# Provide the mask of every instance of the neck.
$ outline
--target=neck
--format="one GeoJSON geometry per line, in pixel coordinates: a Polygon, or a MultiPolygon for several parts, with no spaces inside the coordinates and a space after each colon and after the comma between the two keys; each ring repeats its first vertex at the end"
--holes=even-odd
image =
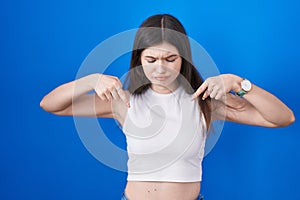
{"type": "Polygon", "coordinates": [[[170,93],[177,89],[178,85],[179,86],[178,82],[176,82],[172,84],[167,86],[163,85],[155,84],[151,84],[151,89],[156,92],[158,93],[165,94],[170,93]]]}

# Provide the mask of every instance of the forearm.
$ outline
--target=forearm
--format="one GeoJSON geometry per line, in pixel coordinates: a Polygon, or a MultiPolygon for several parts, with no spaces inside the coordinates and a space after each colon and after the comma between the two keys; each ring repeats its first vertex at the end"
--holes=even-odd
{"type": "Polygon", "coordinates": [[[72,104],[72,101],[76,100],[79,97],[87,93],[88,92],[93,90],[92,86],[96,84],[94,83],[97,79],[95,78],[95,74],[91,74],[91,75],[86,76],[74,81],[69,82],[62,85],[61,85],[53,90],[44,97],[40,103],[40,106],[45,110],[49,112],[57,112],[63,110],[72,104]]]}
{"type": "MultiPolygon", "coordinates": [[[[263,89],[253,84],[252,83],[252,88],[248,93],[243,96],[244,99],[250,103],[263,118],[276,126],[284,126],[288,125],[294,121],[294,116],[292,111],[281,101],[276,97],[270,93],[263,89]]],[[[235,83],[233,84],[235,85],[234,90],[236,92],[242,88],[235,87],[240,85],[241,78],[237,76],[233,75],[235,83]]]]}

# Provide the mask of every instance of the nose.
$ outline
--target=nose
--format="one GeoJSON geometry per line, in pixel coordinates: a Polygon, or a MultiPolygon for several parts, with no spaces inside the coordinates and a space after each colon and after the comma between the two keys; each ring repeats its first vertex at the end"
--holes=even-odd
{"type": "Polygon", "coordinates": [[[163,66],[163,62],[160,60],[158,60],[158,64],[156,68],[156,71],[159,73],[165,73],[166,72],[166,68],[167,67],[163,66]]]}
{"type": "Polygon", "coordinates": [[[166,72],[166,69],[163,65],[159,64],[156,69],[157,72],[161,74],[166,72]]]}

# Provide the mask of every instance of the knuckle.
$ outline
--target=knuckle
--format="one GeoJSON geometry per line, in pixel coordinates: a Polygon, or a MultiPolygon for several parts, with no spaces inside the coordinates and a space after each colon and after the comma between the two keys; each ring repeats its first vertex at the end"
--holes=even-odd
{"type": "Polygon", "coordinates": [[[114,85],[110,85],[107,89],[110,91],[112,91],[116,88],[115,87],[114,85]]]}
{"type": "Polygon", "coordinates": [[[115,80],[114,80],[113,84],[115,88],[120,87],[121,89],[122,85],[120,81],[119,80],[119,79],[115,80]]]}
{"type": "Polygon", "coordinates": [[[115,76],[112,77],[115,84],[119,84],[120,82],[119,78],[115,76]]]}
{"type": "Polygon", "coordinates": [[[112,82],[112,85],[117,86],[119,82],[118,83],[118,79],[114,79],[112,82]]]}
{"type": "Polygon", "coordinates": [[[103,88],[101,92],[104,94],[108,92],[108,88],[103,88]]]}

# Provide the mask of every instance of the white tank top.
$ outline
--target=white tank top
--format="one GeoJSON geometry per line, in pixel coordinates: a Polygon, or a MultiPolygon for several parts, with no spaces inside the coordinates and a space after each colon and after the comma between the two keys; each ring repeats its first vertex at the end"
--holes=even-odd
{"type": "Polygon", "coordinates": [[[161,94],[149,89],[143,95],[130,95],[130,102],[131,107],[128,110],[123,126],[123,131],[126,136],[128,157],[129,157],[127,164],[128,168],[128,181],[157,181],[180,182],[194,182],[202,180],[202,168],[201,164],[203,159],[205,142],[206,137],[204,116],[200,111],[197,100],[191,101],[191,95],[187,94],[180,85],[176,90],[168,94],[161,94]]]}

